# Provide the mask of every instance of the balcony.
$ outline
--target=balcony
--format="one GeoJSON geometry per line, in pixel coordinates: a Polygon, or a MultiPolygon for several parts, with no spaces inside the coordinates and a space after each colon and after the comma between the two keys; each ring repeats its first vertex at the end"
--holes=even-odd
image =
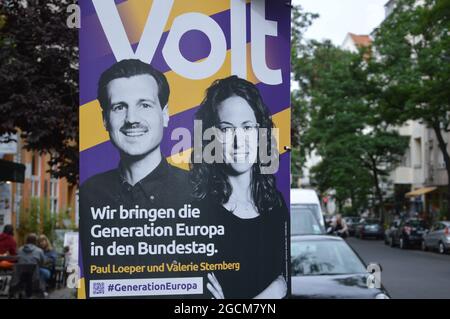
{"type": "Polygon", "coordinates": [[[396,168],[393,173],[393,176],[394,184],[412,184],[413,182],[414,170],[410,167],[401,166],[401,167],[396,168]]]}

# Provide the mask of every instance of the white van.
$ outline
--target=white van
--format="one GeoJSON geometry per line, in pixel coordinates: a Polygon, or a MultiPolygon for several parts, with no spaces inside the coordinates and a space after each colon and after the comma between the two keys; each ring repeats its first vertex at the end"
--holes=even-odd
{"type": "Polygon", "coordinates": [[[317,193],[311,189],[291,189],[290,197],[291,203],[291,235],[321,234],[325,233],[325,224],[320,202],[317,193]]]}

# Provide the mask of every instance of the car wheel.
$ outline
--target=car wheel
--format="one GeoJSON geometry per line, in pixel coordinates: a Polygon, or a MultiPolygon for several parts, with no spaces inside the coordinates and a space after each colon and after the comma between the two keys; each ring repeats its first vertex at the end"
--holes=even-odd
{"type": "Polygon", "coordinates": [[[399,241],[399,245],[400,249],[406,249],[406,247],[405,243],[404,238],[400,238],[399,241]]]}
{"type": "Polygon", "coordinates": [[[427,251],[428,249],[428,248],[424,240],[423,240],[421,244],[422,251],[427,251]]]}
{"type": "Polygon", "coordinates": [[[438,248],[438,252],[441,254],[445,254],[446,250],[444,244],[441,242],[439,242],[438,248]]]}

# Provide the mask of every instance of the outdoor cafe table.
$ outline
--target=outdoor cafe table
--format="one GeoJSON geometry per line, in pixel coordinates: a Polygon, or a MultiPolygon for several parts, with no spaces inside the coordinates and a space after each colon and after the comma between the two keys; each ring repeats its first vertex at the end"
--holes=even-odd
{"type": "Polygon", "coordinates": [[[18,257],[16,256],[0,256],[0,262],[2,261],[6,261],[13,262],[17,261],[18,257]]]}

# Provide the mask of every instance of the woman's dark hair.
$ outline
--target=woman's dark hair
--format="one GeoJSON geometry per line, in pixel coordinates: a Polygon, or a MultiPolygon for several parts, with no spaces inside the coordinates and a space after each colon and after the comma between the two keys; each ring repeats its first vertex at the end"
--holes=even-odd
{"type": "Polygon", "coordinates": [[[163,108],[167,105],[170,93],[169,85],[167,79],[163,73],[148,64],[136,59],[128,59],[116,63],[102,73],[98,85],[98,98],[101,107],[104,111],[109,109],[110,105],[109,96],[108,97],[107,87],[110,82],[116,79],[123,78],[128,78],[140,75],[149,75],[155,79],[158,87],[158,96],[161,108],[163,108]]]}
{"type": "MultiPolygon", "coordinates": [[[[199,109],[195,115],[195,120],[202,120],[202,137],[204,131],[210,128],[215,127],[219,124],[218,106],[225,100],[233,96],[237,96],[242,98],[247,101],[254,113],[259,127],[267,129],[267,155],[271,156],[272,160],[279,155],[273,153],[271,148],[273,123],[268,108],[264,103],[256,86],[250,82],[236,76],[232,76],[227,78],[214,81],[212,85],[207,89],[205,97],[199,109]]],[[[191,181],[193,188],[193,195],[195,199],[201,200],[207,197],[211,197],[220,204],[227,203],[232,192],[232,187],[228,180],[228,177],[226,164],[220,163],[196,163],[192,156],[191,167],[191,181]]],[[[256,163],[252,166],[252,173],[251,190],[252,198],[260,214],[269,212],[275,208],[282,206],[282,201],[281,196],[276,187],[276,182],[275,177],[271,174],[261,174],[261,167],[270,165],[270,163],[261,163],[258,149],[258,155],[256,163]]],[[[209,142],[202,139],[202,151],[209,142]]]]}
{"type": "Polygon", "coordinates": [[[7,234],[11,236],[15,235],[14,234],[14,230],[12,225],[8,224],[9,225],[5,225],[3,231],[3,233],[7,234]]]}

